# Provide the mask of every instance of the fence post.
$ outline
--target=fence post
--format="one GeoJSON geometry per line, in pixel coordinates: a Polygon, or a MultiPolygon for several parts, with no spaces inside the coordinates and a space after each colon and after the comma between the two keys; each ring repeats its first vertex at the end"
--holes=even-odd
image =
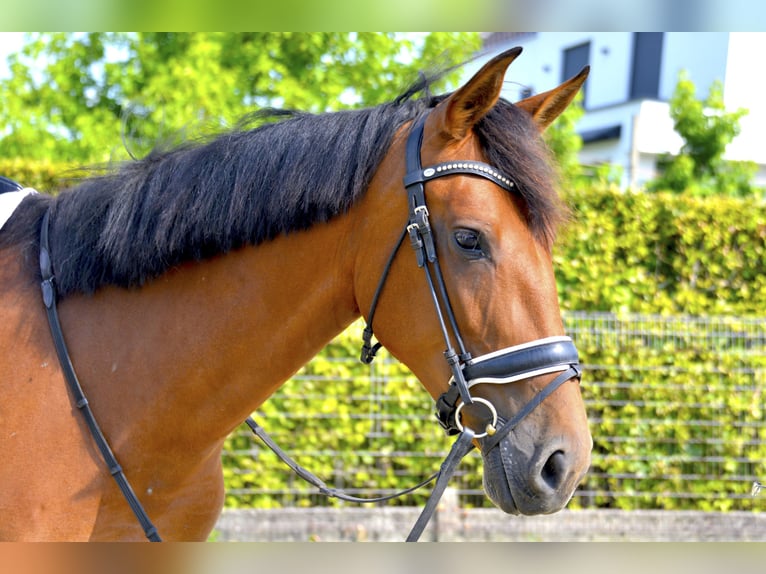
{"type": "Polygon", "coordinates": [[[460,525],[460,513],[458,489],[454,487],[447,487],[444,492],[440,501],[437,507],[433,532],[434,541],[438,542],[443,541],[454,541],[459,539],[460,525]]]}

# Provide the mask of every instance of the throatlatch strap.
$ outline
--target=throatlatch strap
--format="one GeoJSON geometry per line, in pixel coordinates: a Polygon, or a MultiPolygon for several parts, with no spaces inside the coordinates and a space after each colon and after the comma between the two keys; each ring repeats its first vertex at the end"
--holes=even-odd
{"type": "Polygon", "coordinates": [[[381,280],[379,282],[373,297],[365,328],[363,332],[363,343],[360,355],[360,361],[365,364],[371,364],[382,345],[379,343],[372,344],[373,330],[373,322],[378,302],[385,284],[385,278],[387,277],[396,255],[407,234],[406,227],[401,234],[385,265],[381,280]]]}
{"type": "Polygon", "coordinates": [[[41,290],[51,333],[61,367],[77,407],[81,413],[101,454],[106,465],[144,531],[145,536],[152,542],[160,542],[161,539],[156,528],[149,518],[127,479],[98,424],[80,384],[70,358],[61,327],[56,304],[57,297],[50,255],[49,238],[49,229],[50,209],[43,216],[40,240],[40,268],[42,276],[41,290]]]}

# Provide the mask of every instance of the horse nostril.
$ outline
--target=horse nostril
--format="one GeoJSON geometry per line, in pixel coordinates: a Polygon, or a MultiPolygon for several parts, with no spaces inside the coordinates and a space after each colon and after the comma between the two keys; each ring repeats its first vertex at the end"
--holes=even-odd
{"type": "Polygon", "coordinates": [[[559,488],[567,474],[567,461],[565,453],[561,450],[557,450],[550,456],[542,467],[541,474],[543,481],[550,489],[555,490],[559,488]]]}

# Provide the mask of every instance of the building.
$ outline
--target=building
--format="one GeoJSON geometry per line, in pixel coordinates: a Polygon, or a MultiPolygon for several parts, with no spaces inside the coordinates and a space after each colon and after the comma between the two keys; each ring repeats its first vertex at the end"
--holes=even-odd
{"type": "Polygon", "coordinates": [[[621,167],[623,186],[640,186],[655,176],[657,156],[664,153],[677,153],[683,142],[673,129],[668,102],[673,93],[681,70],[686,70],[697,88],[699,97],[704,98],[715,79],[724,84],[724,99],[727,110],[745,108],[750,111],[741,121],[742,132],[727,149],[726,159],[755,161],[759,166],[756,185],[766,185],[766,146],[762,143],[766,128],[766,76],[753,68],[760,54],[766,53],[766,33],[692,32],[571,32],[499,33],[487,33],[484,38],[485,52],[466,72],[472,73],[494,54],[514,46],[523,46],[524,52],[509,69],[503,96],[512,101],[554,87],[586,65],[591,65],[591,72],[584,89],[585,114],[577,127],[584,144],[580,155],[581,163],[588,165],[611,163],[621,167]]]}

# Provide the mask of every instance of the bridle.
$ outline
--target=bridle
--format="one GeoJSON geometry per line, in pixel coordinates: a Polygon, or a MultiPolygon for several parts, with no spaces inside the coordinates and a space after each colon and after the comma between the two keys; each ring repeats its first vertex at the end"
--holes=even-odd
{"type": "MultiPolygon", "coordinates": [[[[569,337],[559,336],[540,339],[473,358],[465,347],[448,294],[438,259],[425,196],[425,182],[457,173],[486,178],[510,193],[514,185],[512,179],[493,166],[473,160],[442,163],[422,168],[420,155],[426,114],[414,124],[406,143],[406,172],[404,183],[408,195],[409,215],[407,224],[387,261],[372,300],[363,335],[361,362],[371,363],[382,344],[372,344],[374,315],[393,262],[406,236],[415,252],[418,266],[423,269],[446,346],[444,354],[452,374],[448,389],[436,402],[436,417],[448,435],[459,435],[438,472],[414,487],[388,496],[370,499],[357,498],[332,488],[292,460],[250,416],[246,422],[253,432],[295,472],[326,495],[354,502],[380,502],[406,494],[436,479],[431,495],[406,541],[417,541],[434,512],[447,484],[463,457],[472,450],[476,438],[485,454],[491,450],[546,398],[567,381],[581,378],[577,349],[569,337]],[[507,421],[488,400],[471,395],[470,389],[477,384],[505,384],[553,373],[559,374],[507,421]],[[464,406],[478,403],[489,409],[492,421],[478,433],[463,424],[460,415],[464,406]],[[455,351],[447,322],[458,347],[455,351]]],[[[40,246],[41,289],[52,336],[65,379],[108,468],[150,541],[161,541],[160,537],[130,485],[99,427],[75,373],[63,335],[57,310],[57,294],[50,256],[49,237],[50,208],[42,219],[40,246]]]]}
{"type": "Polygon", "coordinates": [[[372,300],[363,335],[363,344],[360,360],[365,363],[371,363],[382,344],[372,344],[374,315],[394,259],[407,235],[415,252],[418,267],[424,269],[426,280],[446,347],[444,354],[452,375],[448,390],[440,396],[436,403],[436,417],[449,436],[464,431],[459,415],[463,406],[480,402],[492,413],[492,422],[482,432],[475,435],[477,439],[492,435],[501,437],[493,440],[493,446],[511,430],[507,422],[498,429],[499,418],[493,405],[484,399],[471,397],[470,388],[481,383],[500,384],[514,382],[556,372],[568,375],[566,379],[560,375],[546,387],[549,394],[564,382],[580,376],[578,353],[570,338],[562,336],[550,337],[503,349],[474,358],[466,349],[447,291],[442,270],[438,259],[425,196],[425,183],[436,178],[457,174],[466,174],[486,178],[509,192],[513,191],[514,181],[500,170],[488,164],[474,160],[446,162],[422,168],[420,152],[427,115],[423,115],[414,125],[406,143],[406,173],[404,180],[409,205],[409,218],[405,229],[387,261],[372,300]],[[447,327],[448,321],[457,346],[456,351],[447,327]]]}
{"type": "Polygon", "coordinates": [[[407,540],[416,541],[422,532],[459,460],[473,448],[473,440],[477,439],[485,456],[527,416],[560,386],[569,380],[581,378],[577,349],[569,337],[557,336],[544,338],[496,351],[473,358],[466,348],[447,292],[443,274],[438,258],[425,197],[425,182],[454,174],[464,174],[486,178],[510,193],[515,182],[495,166],[472,160],[460,160],[442,163],[422,168],[421,151],[426,115],[422,115],[413,126],[406,143],[406,174],[403,182],[407,193],[409,216],[407,224],[387,261],[372,300],[363,335],[363,344],[360,358],[363,363],[371,363],[382,344],[372,344],[374,315],[394,259],[406,236],[414,250],[418,267],[422,267],[446,347],[444,354],[452,375],[447,390],[436,400],[436,418],[449,435],[459,435],[441,468],[431,496],[407,540]],[[477,384],[506,384],[554,373],[559,374],[508,420],[500,416],[491,401],[471,395],[470,389],[477,384]],[[463,425],[460,416],[463,406],[480,403],[490,412],[492,419],[480,433],[463,425]],[[448,322],[457,347],[456,351],[447,327],[448,322]]]}

